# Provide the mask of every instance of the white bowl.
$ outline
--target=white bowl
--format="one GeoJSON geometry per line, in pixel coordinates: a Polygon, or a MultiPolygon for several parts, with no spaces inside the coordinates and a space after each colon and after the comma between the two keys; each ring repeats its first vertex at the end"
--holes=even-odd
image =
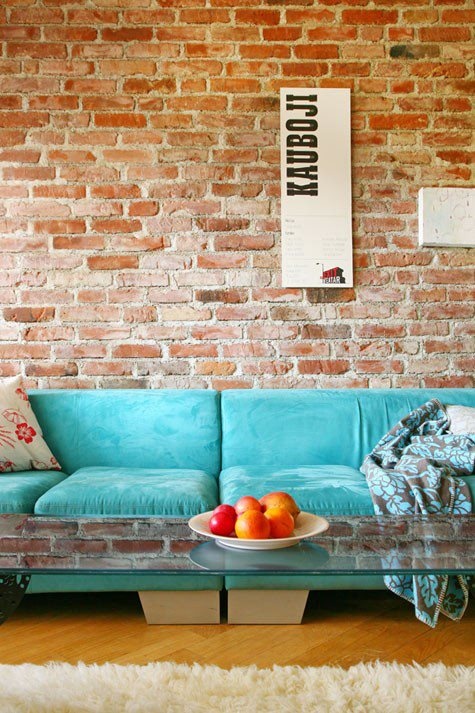
{"type": "Polygon", "coordinates": [[[301,512],[298,517],[297,521],[293,534],[287,538],[269,539],[240,539],[235,536],[229,537],[213,534],[209,528],[209,521],[213,511],[209,511],[190,518],[188,523],[191,529],[199,534],[215,540],[219,546],[236,549],[251,550],[266,550],[279,549],[292,546],[306,538],[314,536],[327,530],[329,526],[328,521],[324,518],[308,512],[301,512]]]}

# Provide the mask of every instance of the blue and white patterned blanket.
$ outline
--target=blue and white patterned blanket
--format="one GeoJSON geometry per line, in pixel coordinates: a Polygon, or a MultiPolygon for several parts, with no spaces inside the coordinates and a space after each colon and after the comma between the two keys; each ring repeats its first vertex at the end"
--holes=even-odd
{"type": "MultiPolygon", "coordinates": [[[[475,473],[475,434],[455,435],[448,433],[449,419],[443,405],[434,398],[408,414],[380,440],[371,453],[364,459],[361,470],[366,476],[376,514],[406,515],[411,514],[445,514],[462,515],[471,513],[471,500],[470,491],[465,481],[457,476],[475,473]]],[[[461,618],[467,606],[468,596],[467,582],[463,576],[429,575],[411,576],[389,575],[384,578],[386,586],[392,591],[414,603],[417,618],[434,628],[441,610],[449,618],[456,620],[461,618]]]]}

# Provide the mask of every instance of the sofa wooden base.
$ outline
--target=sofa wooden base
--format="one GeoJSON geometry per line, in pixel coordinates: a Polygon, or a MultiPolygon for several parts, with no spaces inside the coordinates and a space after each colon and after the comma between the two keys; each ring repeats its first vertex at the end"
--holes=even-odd
{"type": "Polygon", "coordinates": [[[228,590],[228,624],[300,624],[303,616],[308,596],[308,590],[228,590]]]}
{"type": "Polygon", "coordinates": [[[220,624],[220,592],[213,590],[203,590],[201,591],[138,591],[147,624],[220,624]]]}

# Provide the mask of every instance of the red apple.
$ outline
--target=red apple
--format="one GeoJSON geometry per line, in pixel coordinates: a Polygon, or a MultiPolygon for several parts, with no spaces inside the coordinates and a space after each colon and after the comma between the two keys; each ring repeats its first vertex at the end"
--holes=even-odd
{"type": "Polygon", "coordinates": [[[209,527],[211,532],[216,535],[229,536],[233,534],[236,520],[236,513],[230,514],[230,513],[221,511],[211,515],[209,522],[209,527]]]}
{"type": "Polygon", "coordinates": [[[237,515],[233,506],[228,504],[221,504],[214,509],[212,513],[213,515],[220,512],[224,512],[228,513],[230,517],[234,517],[235,520],[237,517],[237,515]]]}

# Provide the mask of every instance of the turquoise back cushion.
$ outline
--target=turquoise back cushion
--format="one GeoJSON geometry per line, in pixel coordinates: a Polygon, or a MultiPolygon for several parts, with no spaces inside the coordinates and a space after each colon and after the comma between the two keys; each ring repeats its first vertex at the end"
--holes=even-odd
{"type": "Polygon", "coordinates": [[[429,399],[436,397],[445,403],[475,406],[475,389],[418,389],[364,390],[360,389],[332,390],[296,390],[231,390],[223,392],[221,400],[223,439],[222,451],[223,469],[238,465],[268,466],[280,468],[303,465],[339,464],[359,468],[364,457],[387,431],[403,416],[429,399]]]}
{"type": "Polygon", "coordinates": [[[45,439],[64,471],[71,473],[80,468],[94,466],[203,470],[216,477],[220,469],[220,425],[219,394],[211,390],[158,390],[42,390],[29,392],[32,407],[42,428],[45,439]]]}

